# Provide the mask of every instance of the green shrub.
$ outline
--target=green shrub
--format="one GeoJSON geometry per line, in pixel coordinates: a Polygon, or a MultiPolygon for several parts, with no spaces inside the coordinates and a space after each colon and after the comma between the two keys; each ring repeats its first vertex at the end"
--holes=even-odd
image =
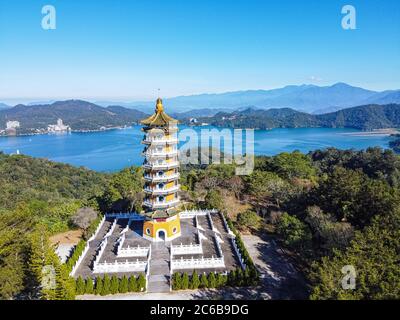
{"type": "Polygon", "coordinates": [[[236,284],[236,270],[231,270],[228,275],[228,285],[231,286],[235,286],[236,284]]]}
{"type": "Polygon", "coordinates": [[[119,286],[119,293],[127,293],[129,290],[129,285],[128,278],[124,275],[121,280],[119,286]]]}
{"type": "Polygon", "coordinates": [[[76,293],[77,295],[81,295],[85,293],[85,283],[81,276],[79,276],[76,281],[76,293]]]}
{"type": "Polygon", "coordinates": [[[104,276],[103,283],[103,287],[101,293],[102,296],[109,295],[111,291],[110,292],[111,282],[110,278],[107,274],[104,276]]]}
{"type": "Polygon", "coordinates": [[[209,276],[208,277],[208,287],[211,288],[216,288],[217,286],[217,281],[215,275],[215,273],[214,272],[210,272],[209,276]]]}
{"type": "Polygon", "coordinates": [[[137,284],[139,292],[146,291],[146,280],[145,276],[141,273],[138,278],[137,280],[137,284]]]}
{"type": "Polygon", "coordinates": [[[195,290],[199,288],[200,282],[199,276],[196,270],[194,270],[191,278],[190,288],[195,290]]]}
{"type": "Polygon", "coordinates": [[[85,292],[87,294],[93,294],[94,292],[94,286],[93,281],[91,277],[89,277],[89,279],[88,277],[86,281],[85,292]]]}
{"type": "Polygon", "coordinates": [[[237,222],[240,227],[250,228],[257,229],[260,225],[261,218],[258,215],[258,214],[252,211],[249,210],[238,214],[237,218],[237,222]]]}
{"type": "Polygon", "coordinates": [[[207,277],[205,273],[204,272],[201,276],[200,281],[200,286],[198,287],[203,288],[208,288],[208,281],[207,277]]]}
{"type": "Polygon", "coordinates": [[[114,277],[113,275],[111,279],[110,292],[112,294],[117,294],[119,291],[119,281],[118,277],[114,275],[114,277]]]}
{"type": "Polygon", "coordinates": [[[173,290],[181,290],[182,288],[182,283],[181,274],[177,272],[173,274],[172,281],[172,286],[173,290]]]}
{"type": "Polygon", "coordinates": [[[96,279],[95,293],[96,295],[100,295],[102,293],[103,289],[103,280],[99,275],[96,279]]]}
{"type": "Polygon", "coordinates": [[[188,272],[184,272],[182,279],[182,287],[181,289],[183,290],[187,290],[189,287],[189,277],[187,273],[188,272]]]}
{"type": "Polygon", "coordinates": [[[227,281],[227,277],[224,275],[220,273],[218,273],[217,276],[216,280],[217,284],[217,287],[221,287],[225,286],[227,281]]]}
{"type": "Polygon", "coordinates": [[[138,290],[138,288],[136,278],[135,276],[131,276],[129,279],[128,291],[131,292],[137,292],[138,290]]]}

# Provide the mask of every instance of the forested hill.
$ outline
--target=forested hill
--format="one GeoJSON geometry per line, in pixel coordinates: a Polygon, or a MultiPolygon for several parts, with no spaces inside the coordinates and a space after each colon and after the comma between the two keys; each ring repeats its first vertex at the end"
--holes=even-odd
{"type": "Polygon", "coordinates": [[[387,105],[370,105],[357,107],[341,110],[336,112],[317,116],[317,118],[322,126],[329,127],[346,127],[367,130],[400,127],[400,104],[389,104],[387,105]]]}
{"type": "Polygon", "coordinates": [[[343,127],[365,130],[400,127],[400,104],[389,104],[387,105],[370,105],[362,106],[346,109],[331,113],[319,115],[314,115],[297,111],[287,108],[282,109],[256,110],[250,108],[246,110],[231,113],[221,112],[212,117],[206,117],[198,118],[198,123],[207,123],[212,125],[224,127],[243,128],[269,129],[283,127],[287,128],[310,127],[326,127],[330,128],[343,127]]]}
{"type": "Polygon", "coordinates": [[[146,114],[140,111],[119,106],[111,106],[104,108],[92,103],[80,100],[68,100],[66,101],[59,101],[51,104],[37,105],[18,105],[10,109],[0,110],[0,129],[5,129],[6,122],[11,120],[20,122],[20,127],[17,131],[18,134],[27,133],[34,133],[38,130],[43,129],[47,129],[47,125],[55,124],[60,117],[63,120],[64,124],[70,126],[72,130],[99,130],[103,128],[107,128],[127,126],[137,123],[141,119],[145,118],[146,114]]]}

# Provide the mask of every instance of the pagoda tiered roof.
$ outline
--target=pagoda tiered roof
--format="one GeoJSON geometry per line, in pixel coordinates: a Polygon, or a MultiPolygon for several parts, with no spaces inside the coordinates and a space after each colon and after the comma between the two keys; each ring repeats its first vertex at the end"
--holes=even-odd
{"type": "Polygon", "coordinates": [[[164,112],[164,109],[162,104],[162,100],[163,99],[159,98],[157,100],[155,113],[149,117],[141,121],[141,124],[151,127],[155,127],[170,126],[178,124],[178,120],[174,119],[164,112]]]}

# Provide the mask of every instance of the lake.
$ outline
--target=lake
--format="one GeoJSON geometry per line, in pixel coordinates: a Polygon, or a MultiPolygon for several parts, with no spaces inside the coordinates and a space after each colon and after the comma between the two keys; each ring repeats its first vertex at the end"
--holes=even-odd
{"type": "MultiPolygon", "coordinates": [[[[144,136],[140,126],[136,126],[125,129],[86,133],[73,133],[57,135],[50,134],[46,135],[23,136],[15,137],[0,137],[0,151],[10,154],[18,152],[35,157],[47,158],[54,161],[67,163],[77,166],[84,166],[99,171],[112,172],[131,165],[140,165],[142,161],[141,153],[144,146],[140,143],[144,136]]],[[[333,147],[340,149],[365,149],[372,146],[379,146],[387,149],[391,137],[383,136],[365,136],[347,135],[359,131],[351,129],[311,128],[280,129],[255,131],[254,138],[255,154],[260,155],[273,155],[283,152],[290,152],[297,150],[306,153],[312,150],[333,147]]],[[[205,126],[200,128],[194,128],[198,133],[205,126]]],[[[186,129],[185,125],[179,129],[186,129]]]]}

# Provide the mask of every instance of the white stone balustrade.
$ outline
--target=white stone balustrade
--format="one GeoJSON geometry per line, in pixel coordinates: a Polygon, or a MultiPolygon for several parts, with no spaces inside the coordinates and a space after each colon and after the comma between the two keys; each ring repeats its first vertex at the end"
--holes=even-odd
{"type": "Polygon", "coordinates": [[[74,265],[70,273],[70,276],[74,276],[75,273],[85,256],[89,249],[89,242],[87,242],[85,247],[82,253],[74,265]]]}
{"type": "Polygon", "coordinates": [[[125,241],[125,234],[123,234],[118,241],[119,241],[117,249],[117,256],[120,257],[144,257],[148,256],[150,250],[150,246],[148,247],[142,247],[138,246],[132,247],[128,246],[124,248],[123,245],[125,241]]]}
{"type": "Polygon", "coordinates": [[[203,258],[196,259],[192,257],[191,259],[175,259],[171,260],[171,271],[173,270],[190,269],[196,269],[219,268],[225,268],[225,263],[223,258],[217,258],[213,257],[211,258],[207,258],[201,257],[203,258]]]}
{"type": "Polygon", "coordinates": [[[112,235],[117,224],[118,218],[115,218],[111,227],[105,236],[105,238],[106,238],[112,235]]]}
{"type": "Polygon", "coordinates": [[[104,215],[102,219],[100,222],[95,231],[88,241],[89,242],[95,239],[97,235],[102,227],[106,219],[106,218],[104,215]]]}
{"type": "Polygon", "coordinates": [[[107,217],[121,219],[128,219],[132,221],[143,221],[145,218],[143,216],[136,213],[124,213],[120,212],[122,213],[107,213],[106,216],[107,217]]]}
{"type": "Polygon", "coordinates": [[[207,215],[206,215],[209,222],[211,226],[212,231],[216,233],[220,234],[219,230],[216,228],[215,228],[210,212],[208,212],[207,215]]]}
{"type": "Polygon", "coordinates": [[[146,272],[147,262],[147,260],[141,261],[143,260],[130,261],[126,260],[125,262],[119,262],[117,261],[109,263],[105,261],[106,262],[94,264],[93,273],[108,273],[131,272],[146,272]]]}
{"type": "Polygon", "coordinates": [[[224,258],[223,252],[221,247],[221,243],[223,243],[222,239],[217,235],[216,234],[214,238],[216,245],[219,256],[220,257],[224,258]]]}
{"type": "Polygon", "coordinates": [[[194,244],[192,243],[188,245],[179,244],[181,245],[171,245],[171,254],[174,255],[180,255],[199,254],[203,254],[203,251],[201,243],[199,244],[194,244]]]}
{"type": "Polygon", "coordinates": [[[70,276],[74,276],[75,273],[79,266],[82,262],[90,247],[90,242],[96,238],[106,219],[106,218],[104,215],[103,217],[96,229],[96,230],[94,233],[87,242],[84,249],[76,262],[73,267],[70,273],[70,276]]]}
{"type": "Polygon", "coordinates": [[[231,238],[232,244],[234,248],[236,254],[243,270],[244,270],[246,266],[244,262],[244,259],[243,259],[239,249],[234,238],[231,238]]]}
{"type": "Polygon", "coordinates": [[[236,236],[232,231],[229,226],[223,213],[219,213],[221,217],[225,228],[229,235],[230,235],[235,238],[236,236]]]}
{"type": "Polygon", "coordinates": [[[182,211],[180,214],[180,218],[183,219],[187,219],[192,218],[196,216],[204,216],[211,213],[215,213],[219,211],[215,209],[211,209],[213,210],[192,210],[182,211]]]}
{"type": "Polygon", "coordinates": [[[104,252],[107,245],[108,240],[107,237],[101,242],[100,247],[100,248],[97,254],[96,255],[95,260],[93,264],[93,270],[97,264],[99,264],[101,257],[104,252]]]}

